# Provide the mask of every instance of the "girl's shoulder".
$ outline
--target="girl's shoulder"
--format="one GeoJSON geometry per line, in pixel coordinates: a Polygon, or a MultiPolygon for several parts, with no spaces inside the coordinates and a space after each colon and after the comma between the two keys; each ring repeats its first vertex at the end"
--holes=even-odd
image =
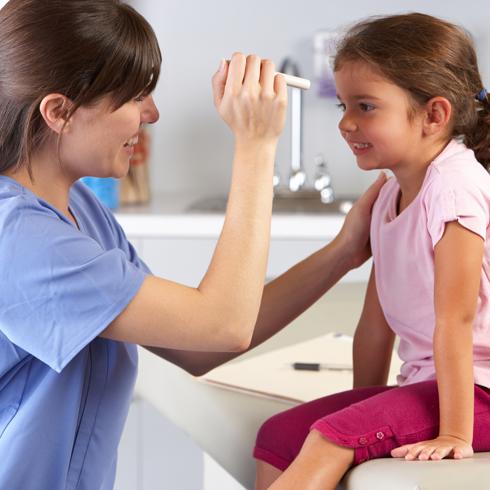
{"type": "Polygon", "coordinates": [[[433,161],[429,167],[423,187],[423,197],[426,202],[431,201],[438,200],[441,195],[452,194],[462,196],[467,195],[471,195],[490,204],[490,175],[486,169],[476,159],[473,151],[469,149],[462,143],[452,140],[441,154],[433,161]]]}
{"type": "Polygon", "coordinates": [[[428,180],[429,184],[433,182],[456,187],[456,188],[467,185],[486,188],[490,191],[490,175],[483,165],[478,162],[473,151],[458,141],[452,140],[436,159],[432,163],[430,167],[431,171],[428,180]]]}

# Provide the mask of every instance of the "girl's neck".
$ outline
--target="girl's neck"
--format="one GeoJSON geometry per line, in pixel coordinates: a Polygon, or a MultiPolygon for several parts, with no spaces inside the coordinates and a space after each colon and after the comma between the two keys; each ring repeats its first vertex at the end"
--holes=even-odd
{"type": "Polygon", "coordinates": [[[422,186],[429,166],[444,149],[447,145],[449,141],[445,141],[438,144],[432,145],[418,155],[417,159],[399,166],[399,167],[392,169],[395,176],[400,187],[400,193],[398,205],[398,213],[402,212],[417,196],[422,186]]]}

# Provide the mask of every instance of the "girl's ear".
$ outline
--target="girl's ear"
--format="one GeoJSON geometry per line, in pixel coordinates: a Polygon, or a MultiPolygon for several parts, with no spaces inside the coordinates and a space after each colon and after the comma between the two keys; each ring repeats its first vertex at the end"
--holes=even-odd
{"type": "Polygon", "coordinates": [[[428,136],[439,134],[447,130],[451,120],[452,110],[452,106],[448,99],[438,96],[432,98],[425,104],[424,111],[425,115],[423,123],[423,133],[428,136]]]}
{"type": "Polygon", "coordinates": [[[50,94],[45,96],[41,102],[39,108],[41,114],[48,127],[57,134],[60,134],[67,126],[69,122],[68,120],[68,116],[72,103],[66,96],[59,94],[50,94]]]}

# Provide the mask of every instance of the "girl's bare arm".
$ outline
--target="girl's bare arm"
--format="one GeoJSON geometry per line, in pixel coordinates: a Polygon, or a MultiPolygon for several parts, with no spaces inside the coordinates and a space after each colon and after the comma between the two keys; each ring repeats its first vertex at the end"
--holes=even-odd
{"type": "Polygon", "coordinates": [[[440,434],[458,437],[471,444],[473,435],[474,384],[473,369],[472,329],[476,310],[483,256],[483,239],[455,222],[451,222],[446,227],[445,233],[435,248],[435,303],[436,323],[434,335],[434,355],[439,392],[440,412],[440,434]]]}
{"type": "Polygon", "coordinates": [[[439,396],[439,413],[440,423],[439,436],[435,439],[414,444],[402,446],[392,451],[392,456],[423,460],[432,459],[439,460],[449,456],[457,459],[472,456],[473,452],[472,446],[474,415],[473,339],[472,334],[479,290],[483,256],[484,243],[481,237],[473,233],[455,221],[447,224],[442,239],[435,245],[435,291],[434,295],[436,322],[434,333],[434,356],[439,396]]]}
{"type": "Polygon", "coordinates": [[[364,305],[354,337],[353,355],[354,375],[354,388],[378,385],[386,385],[388,377],[395,335],[387,323],[380,304],[376,288],[375,270],[373,266],[367,288],[364,305]]]}

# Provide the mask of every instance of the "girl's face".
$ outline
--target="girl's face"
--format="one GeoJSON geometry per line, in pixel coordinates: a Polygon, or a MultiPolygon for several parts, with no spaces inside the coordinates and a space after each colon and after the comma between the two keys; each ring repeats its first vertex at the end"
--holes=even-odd
{"type": "Polygon", "coordinates": [[[407,92],[391,82],[362,62],[345,62],[335,74],[335,78],[340,106],[344,113],[339,125],[340,132],[357,158],[358,167],[365,170],[386,168],[385,169],[397,170],[416,160],[422,136],[422,117],[416,114],[409,120],[410,100],[407,92]]]}
{"type": "Polygon", "coordinates": [[[141,124],[157,122],[159,114],[151,95],[141,98],[137,98],[126,103],[114,112],[111,107],[111,101],[109,97],[104,98],[92,107],[81,107],[73,114],[61,139],[60,157],[64,171],[68,171],[71,177],[77,179],[83,176],[110,177],[122,177],[126,175],[129,169],[129,163],[133,154],[141,124]]]}

